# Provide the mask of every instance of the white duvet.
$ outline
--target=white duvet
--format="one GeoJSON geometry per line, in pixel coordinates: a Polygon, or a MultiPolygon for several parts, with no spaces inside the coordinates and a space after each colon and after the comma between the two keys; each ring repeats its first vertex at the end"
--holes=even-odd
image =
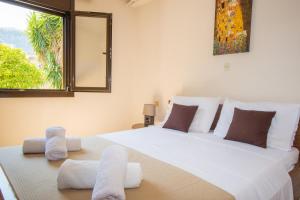
{"type": "Polygon", "coordinates": [[[147,128],[139,129],[107,134],[99,136],[133,149],[182,169],[215,185],[230,193],[238,200],[293,200],[293,194],[292,185],[288,170],[298,157],[298,151],[295,157],[287,161],[285,154],[290,153],[272,149],[265,149],[245,144],[224,140],[210,134],[192,133],[187,134],[180,132],[159,127],[154,126],[147,128]]]}

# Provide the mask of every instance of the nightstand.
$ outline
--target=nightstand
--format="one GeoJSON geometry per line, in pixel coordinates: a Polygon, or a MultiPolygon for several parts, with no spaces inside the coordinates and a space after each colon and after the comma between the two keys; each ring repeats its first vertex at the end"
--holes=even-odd
{"type": "Polygon", "coordinates": [[[137,123],[132,125],[132,129],[137,129],[146,127],[144,125],[144,123],[137,123]]]}

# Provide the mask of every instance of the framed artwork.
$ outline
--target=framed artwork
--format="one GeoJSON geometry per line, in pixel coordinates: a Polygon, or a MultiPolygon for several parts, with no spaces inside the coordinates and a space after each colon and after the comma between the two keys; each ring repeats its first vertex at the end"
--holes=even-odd
{"type": "Polygon", "coordinates": [[[214,39],[213,55],[218,55],[231,54],[238,53],[249,52],[250,40],[251,27],[252,7],[252,0],[216,0],[215,16],[214,39]]]}

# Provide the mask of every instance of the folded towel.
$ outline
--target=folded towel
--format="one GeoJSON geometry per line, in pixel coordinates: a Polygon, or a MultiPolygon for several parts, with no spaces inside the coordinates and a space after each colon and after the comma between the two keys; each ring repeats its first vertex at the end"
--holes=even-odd
{"type": "MultiPolygon", "coordinates": [[[[59,189],[91,189],[95,186],[97,172],[99,167],[100,163],[99,161],[84,160],[73,160],[67,159],[61,166],[59,170],[58,175],[57,181],[59,189]]],[[[136,188],[140,186],[142,179],[142,171],[140,163],[128,163],[127,166],[126,176],[124,186],[125,189],[132,188],[136,188]]]]}
{"type": "Polygon", "coordinates": [[[50,127],[48,128],[47,128],[45,132],[46,136],[47,140],[48,139],[55,136],[61,136],[65,137],[65,132],[66,132],[64,128],[62,127],[50,127]]]}
{"type": "Polygon", "coordinates": [[[67,158],[68,155],[66,143],[66,138],[61,136],[55,136],[48,139],[46,140],[45,151],[45,155],[48,160],[59,160],[67,158]]]}
{"type": "Polygon", "coordinates": [[[92,200],[108,200],[106,199],[115,200],[125,200],[125,196],[124,185],[128,159],[128,154],[125,148],[117,145],[112,145],[103,151],[98,170],[97,171],[96,182],[93,191],[92,196],[92,200]]]}
{"type": "MultiPolygon", "coordinates": [[[[23,153],[26,154],[45,153],[45,147],[46,139],[44,138],[28,138],[30,139],[25,139],[23,143],[23,153]]],[[[67,149],[69,152],[74,151],[80,151],[81,149],[81,138],[79,137],[67,137],[66,140],[67,149]]]]}

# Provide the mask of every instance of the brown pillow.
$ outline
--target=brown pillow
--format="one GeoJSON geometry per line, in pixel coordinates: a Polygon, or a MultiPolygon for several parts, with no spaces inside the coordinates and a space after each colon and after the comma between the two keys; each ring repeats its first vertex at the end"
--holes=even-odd
{"type": "Polygon", "coordinates": [[[276,112],[255,111],[247,110],[242,110],[235,107],[233,118],[227,134],[225,138],[227,140],[231,140],[250,144],[265,148],[266,148],[268,131],[271,125],[272,120],[276,113],[276,112]]]}
{"type": "Polygon", "coordinates": [[[221,104],[219,104],[218,108],[216,113],[212,124],[210,130],[213,131],[214,131],[216,127],[220,117],[223,105],[221,104]]]}
{"type": "Polygon", "coordinates": [[[192,122],[198,108],[198,106],[188,106],[176,104],[174,102],[171,113],[168,119],[164,125],[163,128],[165,128],[177,130],[185,132],[188,132],[190,126],[192,122]]]}

